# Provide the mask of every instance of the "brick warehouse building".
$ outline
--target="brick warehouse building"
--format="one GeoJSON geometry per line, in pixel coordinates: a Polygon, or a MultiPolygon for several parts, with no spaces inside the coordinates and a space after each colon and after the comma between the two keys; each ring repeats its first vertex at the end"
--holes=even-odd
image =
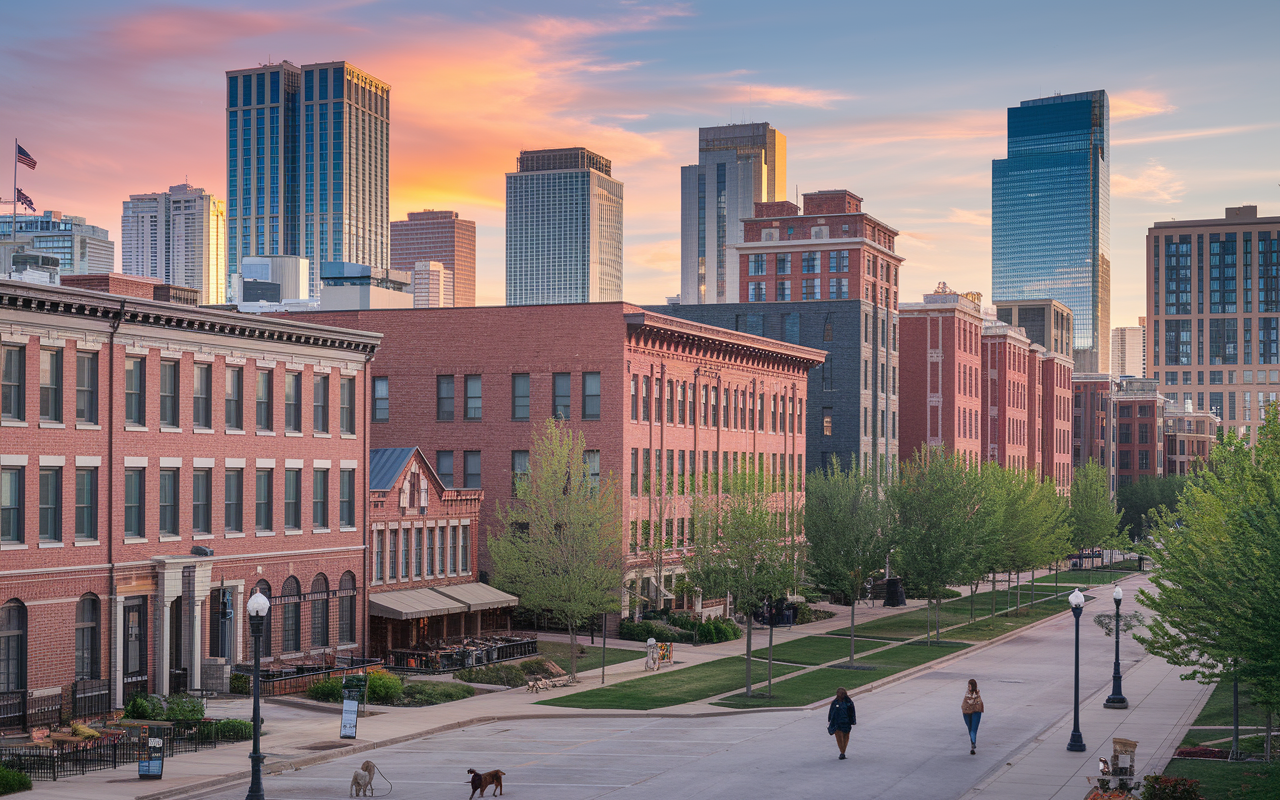
{"type": "MultiPolygon", "coordinates": [[[[807,373],[824,359],[821,351],[665,316],[621,302],[570,305],[295,313],[291,318],[380,332],[384,336],[373,369],[373,422],[369,436],[374,447],[417,446],[430,455],[444,486],[483,489],[482,524],[492,524],[496,505],[513,497],[513,471],[523,470],[537,423],[557,414],[584,435],[593,467],[619,480],[631,546],[630,577],[643,587],[658,559],[645,543],[644,530],[665,532],[662,563],[673,567],[687,549],[687,497],[659,477],[733,468],[751,454],[770,471],[794,477],[778,500],[794,510],[802,506],[807,373]]],[[[487,551],[482,537],[476,543],[478,569],[489,570],[487,551]]],[[[661,594],[651,583],[647,596],[661,594]]]]}
{"type": "MultiPolygon", "coordinates": [[[[242,613],[247,591],[260,590],[272,596],[270,624],[263,643],[267,661],[332,658],[339,653],[357,653],[364,637],[363,566],[367,438],[367,369],[378,335],[72,289],[0,281],[0,339],[3,384],[0,388],[0,551],[5,559],[0,574],[0,690],[45,706],[54,695],[106,695],[116,708],[133,692],[226,687],[230,665],[249,657],[253,648],[242,613]]],[[[0,726],[22,725],[9,717],[0,726]]]]}

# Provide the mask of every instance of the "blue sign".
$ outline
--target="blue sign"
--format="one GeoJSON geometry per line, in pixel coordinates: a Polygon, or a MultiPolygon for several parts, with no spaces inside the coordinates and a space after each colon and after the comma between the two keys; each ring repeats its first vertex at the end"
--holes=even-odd
{"type": "Polygon", "coordinates": [[[162,778],[164,762],[162,758],[143,760],[138,762],[138,774],[140,778],[154,779],[158,779],[162,778]]]}

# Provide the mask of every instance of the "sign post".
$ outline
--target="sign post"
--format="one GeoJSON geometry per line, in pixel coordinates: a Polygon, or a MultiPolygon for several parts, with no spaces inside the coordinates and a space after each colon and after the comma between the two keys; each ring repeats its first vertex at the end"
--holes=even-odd
{"type": "Polygon", "coordinates": [[[140,779],[161,779],[163,775],[164,757],[163,738],[159,736],[154,737],[150,736],[150,726],[145,725],[140,727],[139,736],[139,744],[146,748],[146,757],[138,761],[138,775],[140,779]]]}
{"type": "Polygon", "coordinates": [[[364,692],[367,679],[365,675],[351,675],[346,677],[343,687],[343,705],[340,729],[340,739],[355,739],[357,735],[357,721],[360,703],[364,692]]]}

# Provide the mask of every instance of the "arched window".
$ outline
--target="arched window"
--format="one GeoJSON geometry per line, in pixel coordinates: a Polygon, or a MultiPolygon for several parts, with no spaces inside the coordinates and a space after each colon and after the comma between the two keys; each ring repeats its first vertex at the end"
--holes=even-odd
{"type": "Polygon", "coordinates": [[[282,653],[288,653],[301,651],[300,622],[301,608],[300,583],[296,577],[291,576],[285,581],[282,592],[280,608],[282,612],[282,653]]]}
{"type": "Polygon", "coordinates": [[[0,607],[0,692],[24,691],[26,687],[26,630],[27,620],[25,604],[16,599],[12,599],[0,607]]]}
{"type": "MultiPolygon", "coordinates": [[[[263,628],[261,648],[261,655],[266,658],[272,654],[272,638],[271,634],[273,619],[273,614],[269,612],[264,624],[263,628]]],[[[258,581],[255,587],[255,592],[263,595],[270,600],[271,596],[271,588],[269,582],[264,579],[258,581]]]]}
{"type": "Polygon", "coordinates": [[[100,602],[95,594],[86,594],[78,601],[76,609],[75,638],[75,672],[76,680],[96,680],[100,678],[100,602]]]}
{"type": "Polygon", "coordinates": [[[350,643],[355,641],[356,597],[356,580],[353,572],[347,571],[341,576],[338,597],[339,612],[338,631],[338,639],[340,643],[350,643]]]}
{"type": "Polygon", "coordinates": [[[329,606],[327,577],[321,573],[316,575],[311,586],[310,616],[311,642],[311,647],[329,647],[329,606]]]}

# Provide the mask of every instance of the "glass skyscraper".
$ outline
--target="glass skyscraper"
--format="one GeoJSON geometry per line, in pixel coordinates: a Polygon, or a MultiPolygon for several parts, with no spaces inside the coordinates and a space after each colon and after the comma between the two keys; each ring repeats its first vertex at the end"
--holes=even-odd
{"type": "Polygon", "coordinates": [[[611,161],[583,148],[567,148],[520,152],[517,172],[506,174],[506,305],[527,305],[620,301],[622,297],[623,184],[611,177],[611,161]]]}
{"type": "Polygon", "coordinates": [[[1051,299],[1065,303],[1074,314],[1074,352],[1076,373],[1109,371],[1110,327],[1109,196],[1109,105],[1105,90],[1028,100],[1008,110],[1008,158],[992,161],[992,273],[994,302],[1051,299]]]}

